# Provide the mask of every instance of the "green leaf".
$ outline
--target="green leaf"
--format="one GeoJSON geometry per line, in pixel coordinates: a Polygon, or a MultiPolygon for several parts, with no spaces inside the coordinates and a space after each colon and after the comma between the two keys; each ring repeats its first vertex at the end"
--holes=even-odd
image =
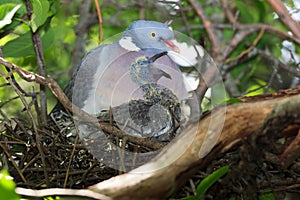
{"type": "Polygon", "coordinates": [[[16,194],[15,190],[16,186],[12,178],[6,170],[2,170],[0,173],[0,189],[1,199],[17,200],[21,198],[18,196],[20,195],[16,194]]]}
{"type": "Polygon", "coordinates": [[[0,6],[0,29],[7,25],[12,23],[12,20],[15,14],[21,6],[21,4],[16,5],[14,4],[5,4],[0,6]]]}
{"type": "Polygon", "coordinates": [[[228,172],[229,168],[228,166],[224,166],[215,171],[200,182],[200,183],[197,187],[197,194],[196,199],[199,199],[212,185],[228,172]]]}
{"type": "Polygon", "coordinates": [[[259,196],[259,200],[276,200],[276,198],[274,194],[272,193],[266,193],[268,194],[263,194],[259,196]]]}
{"type": "Polygon", "coordinates": [[[33,11],[30,23],[33,32],[36,32],[39,27],[44,24],[48,16],[48,13],[50,5],[48,1],[46,0],[33,0],[31,1],[32,5],[32,9],[33,11]]]}
{"type": "Polygon", "coordinates": [[[240,99],[236,98],[231,98],[225,101],[227,102],[225,103],[230,104],[237,103],[241,103],[244,102],[240,99]]]}
{"type": "MultiPolygon", "coordinates": [[[[34,50],[30,32],[27,32],[19,37],[6,43],[3,47],[3,54],[7,57],[23,57],[32,55],[36,55],[34,50]]],[[[47,50],[52,44],[54,40],[54,33],[52,29],[49,29],[46,33],[41,36],[42,39],[43,51],[47,50]]]]}
{"type": "Polygon", "coordinates": [[[252,23],[256,20],[254,20],[254,16],[256,15],[256,11],[251,8],[252,7],[246,4],[247,2],[242,1],[238,0],[235,0],[235,3],[237,7],[240,12],[240,20],[246,23],[252,23]]]}

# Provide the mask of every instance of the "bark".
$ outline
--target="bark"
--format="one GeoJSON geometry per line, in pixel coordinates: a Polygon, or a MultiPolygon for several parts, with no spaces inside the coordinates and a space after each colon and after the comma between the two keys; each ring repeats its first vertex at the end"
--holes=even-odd
{"type": "MultiPolygon", "coordinates": [[[[299,123],[300,109],[300,95],[291,95],[287,93],[282,95],[266,96],[261,100],[252,99],[248,102],[235,104],[219,108],[203,119],[199,123],[191,124],[175,142],[167,147],[152,161],[140,167],[125,174],[117,176],[97,184],[89,188],[92,191],[106,195],[115,199],[141,199],[146,197],[150,199],[158,199],[169,196],[177,189],[185,183],[190,177],[196,171],[206,166],[210,161],[228,150],[235,145],[240,144],[246,139],[250,137],[252,142],[255,142],[257,138],[262,137],[267,134],[278,134],[286,127],[291,124],[299,123]],[[203,152],[203,145],[210,147],[216,141],[203,139],[212,131],[217,131],[222,127],[222,131],[217,143],[209,154],[205,156],[205,149],[203,152]],[[224,112],[226,113],[226,118],[223,125],[222,117],[224,112]],[[205,145],[203,141],[207,142],[205,145]]],[[[300,87],[294,92],[299,93],[300,87]]]]}

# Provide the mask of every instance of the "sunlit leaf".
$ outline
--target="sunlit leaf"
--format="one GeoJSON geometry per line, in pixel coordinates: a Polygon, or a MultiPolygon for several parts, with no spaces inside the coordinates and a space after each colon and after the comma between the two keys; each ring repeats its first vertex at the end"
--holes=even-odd
{"type": "Polygon", "coordinates": [[[32,15],[31,22],[30,21],[31,27],[33,32],[37,32],[36,31],[40,26],[44,24],[48,16],[49,6],[50,6],[48,1],[46,0],[33,0],[31,1],[32,5],[32,9],[33,11],[32,15]]]}
{"type": "MultiPolygon", "coordinates": [[[[7,57],[18,57],[22,56],[23,57],[33,55],[35,55],[30,32],[28,32],[15,39],[6,43],[3,47],[3,54],[7,57]]],[[[42,37],[43,50],[45,51],[46,50],[51,46],[54,39],[54,34],[52,30],[53,29],[49,29],[42,37]]]]}
{"type": "Polygon", "coordinates": [[[0,6],[0,29],[7,25],[12,23],[12,20],[14,16],[17,11],[21,6],[21,4],[16,5],[12,4],[5,4],[0,6]]]}
{"type": "Polygon", "coordinates": [[[6,170],[2,170],[0,173],[0,189],[1,199],[17,200],[20,199],[19,195],[16,194],[15,189],[16,186],[13,180],[13,179],[6,170]]]}

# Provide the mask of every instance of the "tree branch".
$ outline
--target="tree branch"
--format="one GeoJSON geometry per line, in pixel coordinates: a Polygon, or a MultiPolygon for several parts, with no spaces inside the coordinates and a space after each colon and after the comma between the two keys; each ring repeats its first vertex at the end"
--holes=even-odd
{"type": "Polygon", "coordinates": [[[287,9],[284,5],[281,0],[267,0],[267,1],[277,14],[282,22],[284,23],[293,34],[296,38],[300,39],[300,24],[292,18],[287,9]]]}
{"type": "Polygon", "coordinates": [[[208,35],[210,42],[211,40],[212,46],[212,56],[216,61],[218,63],[222,61],[219,57],[220,47],[220,43],[217,37],[216,38],[217,34],[215,32],[214,28],[213,28],[211,23],[204,12],[203,8],[202,7],[197,0],[190,0],[189,1],[198,15],[201,19],[204,26],[208,35]]]}
{"type": "Polygon", "coordinates": [[[277,123],[276,127],[282,130],[287,124],[299,121],[300,111],[300,86],[296,90],[297,95],[277,98],[273,97],[275,99],[266,99],[259,101],[237,104],[233,104],[227,107],[225,124],[222,124],[221,116],[224,111],[223,107],[219,108],[213,113],[185,130],[170,147],[164,150],[151,162],[144,165],[125,174],[114,177],[90,187],[91,190],[111,197],[115,199],[136,199],[145,197],[146,193],[148,198],[166,198],[187,181],[192,174],[203,167],[209,162],[234,146],[242,142],[252,134],[262,131],[261,127],[267,125],[275,119],[282,119],[289,118],[283,123],[277,123]],[[210,130],[218,130],[219,127],[223,127],[222,132],[214,149],[205,157],[201,157],[202,147],[206,141],[208,146],[210,142],[204,140],[210,130]],[[162,163],[170,163],[167,167],[162,168],[162,163]],[[211,119],[215,122],[210,126],[211,119]],[[278,108],[281,112],[277,112],[278,108]]]}
{"type": "MultiPolygon", "coordinates": [[[[45,63],[43,54],[43,50],[42,43],[38,30],[35,32],[32,31],[32,29],[31,28],[32,37],[33,44],[35,52],[37,59],[37,64],[39,68],[39,73],[40,75],[45,77],[46,76],[45,67],[45,63]]],[[[40,124],[45,125],[47,125],[47,103],[46,88],[44,85],[40,85],[40,106],[39,110],[37,110],[39,116],[38,120],[39,119],[40,124]]],[[[26,6],[28,14],[28,18],[31,19],[32,13],[31,5],[30,4],[30,0],[26,0],[26,6]]]]}

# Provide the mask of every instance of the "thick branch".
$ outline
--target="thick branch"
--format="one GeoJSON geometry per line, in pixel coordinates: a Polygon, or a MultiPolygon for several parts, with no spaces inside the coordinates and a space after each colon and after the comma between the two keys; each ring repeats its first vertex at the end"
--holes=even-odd
{"type": "Polygon", "coordinates": [[[300,95],[298,95],[254,102],[234,104],[227,107],[226,116],[226,120],[224,124],[221,117],[225,107],[219,109],[199,122],[199,124],[195,124],[186,129],[182,135],[175,141],[173,145],[166,149],[151,162],[127,173],[110,179],[94,185],[90,189],[94,191],[111,197],[115,199],[136,199],[145,197],[146,193],[148,198],[160,198],[167,197],[189,179],[192,174],[206,165],[211,160],[229,149],[234,145],[242,141],[260,128],[262,124],[266,124],[265,120],[272,120],[274,117],[283,118],[288,114],[290,120],[298,119],[300,115],[300,95]],[[217,130],[219,127],[223,127],[221,136],[219,137],[218,142],[213,151],[205,157],[201,157],[204,145],[208,147],[211,142],[204,139],[210,131],[217,130]],[[274,109],[283,108],[288,108],[289,113],[286,112],[273,112],[274,109]],[[170,164],[162,169],[165,163],[170,164]],[[210,124],[212,118],[214,122],[210,124]],[[268,117],[269,115],[273,118],[268,117]],[[274,115],[276,113],[279,115],[274,115]]]}

